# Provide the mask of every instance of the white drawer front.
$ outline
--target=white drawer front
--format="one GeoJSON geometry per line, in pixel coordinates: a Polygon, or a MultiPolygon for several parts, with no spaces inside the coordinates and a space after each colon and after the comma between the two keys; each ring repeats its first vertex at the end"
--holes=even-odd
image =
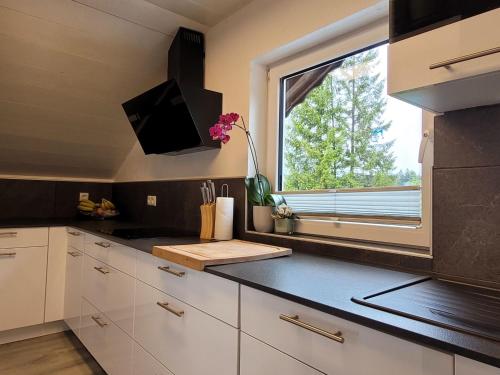
{"type": "Polygon", "coordinates": [[[463,357],[456,355],[455,358],[455,375],[500,375],[500,368],[498,368],[482,363],[463,357]]]}
{"type": "Polygon", "coordinates": [[[257,340],[243,333],[241,334],[240,359],[240,375],[276,375],[280,374],[293,375],[320,375],[320,372],[273,348],[268,345],[257,340]]]}
{"type": "Polygon", "coordinates": [[[101,311],[107,315],[112,321],[132,336],[133,330],[133,317],[135,280],[130,276],[99,261],[85,254],[84,259],[84,281],[83,296],[101,311]]]}
{"type": "Polygon", "coordinates": [[[237,374],[238,342],[238,330],[140,281],[136,281],[136,300],[134,334],[136,341],[176,375],[195,375],[204,374],[233,375],[237,374]],[[158,303],[165,304],[162,308],[158,303]]]}
{"type": "Polygon", "coordinates": [[[137,344],[134,345],[133,360],[133,375],[174,375],[168,370],[164,366],[137,344]]]}
{"type": "Polygon", "coordinates": [[[43,228],[12,228],[0,229],[0,249],[15,248],[29,247],[48,246],[48,227],[43,228]]]}
{"type": "Polygon", "coordinates": [[[43,323],[44,317],[44,306],[46,278],[47,254],[47,247],[28,247],[26,248],[0,249],[0,331],[43,323]]]}
{"type": "Polygon", "coordinates": [[[85,237],[85,253],[107,264],[132,276],[135,277],[136,263],[136,250],[125,246],[93,235],[87,234],[85,237]]]}
{"type": "Polygon", "coordinates": [[[134,342],[129,336],[125,334],[122,330],[112,323],[110,319],[100,312],[87,301],[83,298],[82,303],[82,318],[80,332],[80,338],[84,345],[95,358],[108,375],[132,375],[132,354],[134,342]]]}
{"type": "Polygon", "coordinates": [[[66,323],[75,334],[79,337],[79,332],[81,313],[82,283],[83,261],[83,253],[75,249],[68,247],[66,258],[66,274],[65,285],[64,308],[64,319],[66,323]]]}
{"type": "Polygon", "coordinates": [[[143,252],[138,252],[137,259],[137,278],[163,291],[168,294],[228,323],[235,327],[238,327],[238,304],[239,288],[237,283],[206,273],[187,268],[151,255],[143,252]]]}
{"type": "Polygon", "coordinates": [[[408,375],[453,375],[453,356],[415,344],[321,312],[254,289],[242,286],[241,293],[241,330],[319,370],[328,374],[357,375],[369,374],[374,375],[401,374],[408,375]],[[286,321],[280,319],[281,314],[292,316],[297,315],[301,321],[330,332],[341,331],[344,340],[343,344],[286,321]]]}
{"type": "Polygon", "coordinates": [[[84,251],[84,240],[85,234],[84,232],[74,228],[69,227],[67,228],[68,242],[68,246],[69,246],[82,252],[84,251]]]}

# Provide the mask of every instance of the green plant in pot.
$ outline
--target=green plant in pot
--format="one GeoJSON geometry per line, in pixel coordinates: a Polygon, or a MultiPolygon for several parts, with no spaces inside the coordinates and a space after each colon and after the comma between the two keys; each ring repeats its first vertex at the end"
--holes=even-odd
{"type": "Polygon", "coordinates": [[[252,206],[253,220],[253,224],[256,231],[270,233],[273,229],[273,219],[271,215],[274,207],[284,203],[284,198],[276,194],[272,194],[272,187],[268,179],[260,173],[258,161],[255,146],[249,130],[246,125],[243,118],[238,113],[228,113],[220,116],[218,122],[211,127],[209,131],[212,139],[219,140],[225,145],[230,139],[228,132],[235,127],[245,132],[250,152],[256,173],[254,177],[246,177],[245,182],[247,193],[247,199],[252,206]],[[237,123],[241,119],[241,124],[237,123]]]}
{"type": "Polygon", "coordinates": [[[274,219],[275,229],[275,233],[286,234],[292,234],[294,230],[295,216],[292,209],[284,203],[278,205],[275,210],[272,214],[272,218],[274,219]]]}

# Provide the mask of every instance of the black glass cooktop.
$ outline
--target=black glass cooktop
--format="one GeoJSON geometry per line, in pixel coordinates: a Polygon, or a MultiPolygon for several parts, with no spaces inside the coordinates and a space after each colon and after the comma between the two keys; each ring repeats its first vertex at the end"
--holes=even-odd
{"type": "Polygon", "coordinates": [[[460,284],[423,277],[364,297],[354,298],[352,300],[363,305],[424,322],[500,342],[500,291],[460,284]]]}
{"type": "Polygon", "coordinates": [[[133,228],[123,228],[103,229],[99,229],[100,232],[106,234],[115,236],[120,238],[129,239],[151,238],[160,237],[187,237],[195,235],[195,233],[183,231],[176,229],[169,228],[163,227],[137,227],[133,228]]]}

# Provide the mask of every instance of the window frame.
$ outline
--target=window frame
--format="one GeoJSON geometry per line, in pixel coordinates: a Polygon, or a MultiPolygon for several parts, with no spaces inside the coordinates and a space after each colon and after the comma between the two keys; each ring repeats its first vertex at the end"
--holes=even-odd
{"type": "MultiPolygon", "coordinates": [[[[286,78],[317,67],[345,58],[374,47],[387,43],[388,30],[387,24],[383,23],[375,26],[358,30],[335,39],[329,43],[312,48],[268,67],[267,139],[266,146],[266,171],[274,186],[281,187],[282,179],[282,166],[279,159],[283,150],[282,127],[283,121],[281,108],[284,98],[282,87],[286,78]]],[[[429,131],[430,135],[423,158],[422,169],[421,199],[422,207],[421,224],[416,226],[342,221],[341,217],[336,220],[296,219],[296,233],[349,241],[360,241],[364,243],[385,244],[403,248],[412,248],[426,251],[432,256],[432,177],[433,155],[433,115],[423,110],[422,117],[422,132],[429,131]]],[[[276,189],[276,193],[281,194],[280,189],[276,189]]]]}

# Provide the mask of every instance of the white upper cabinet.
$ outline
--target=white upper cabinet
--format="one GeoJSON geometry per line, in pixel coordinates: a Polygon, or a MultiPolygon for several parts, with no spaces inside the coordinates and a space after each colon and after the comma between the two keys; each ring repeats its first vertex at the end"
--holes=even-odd
{"type": "Polygon", "coordinates": [[[500,8],[499,8],[390,44],[388,51],[388,91],[389,95],[423,108],[436,112],[442,112],[484,105],[500,103],[500,32],[496,32],[500,23],[500,8]]]}

